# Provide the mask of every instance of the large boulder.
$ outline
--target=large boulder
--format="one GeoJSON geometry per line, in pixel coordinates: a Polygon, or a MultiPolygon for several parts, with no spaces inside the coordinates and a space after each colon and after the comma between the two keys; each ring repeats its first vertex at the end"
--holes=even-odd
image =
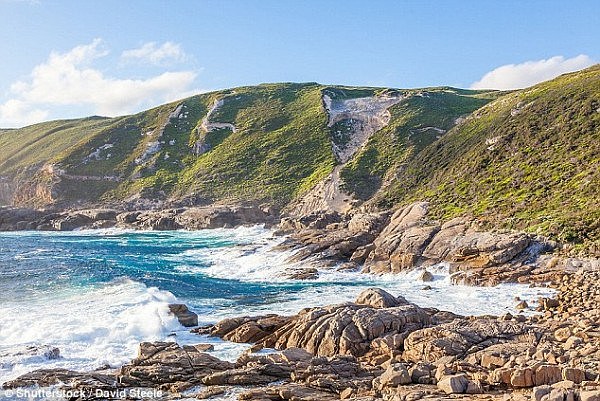
{"type": "Polygon", "coordinates": [[[169,311],[178,319],[179,323],[185,327],[193,327],[198,325],[198,315],[188,309],[188,307],[184,304],[169,304],[169,311]]]}
{"type": "Polygon", "coordinates": [[[374,308],[389,308],[409,304],[404,298],[400,297],[397,298],[385,291],[381,289],[377,288],[371,288],[366,290],[365,290],[357,297],[356,302],[357,304],[370,306],[374,308]]]}
{"type": "MultiPolygon", "coordinates": [[[[279,349],[291,347],[303,348],[315,355],[325,356],[344,355],[362,356],[370,350],[372,340],[395,334],[406,335],[411,332],[423,328],[431,323],[431,318],[427,312],[415,305],[409,304],[401,304],[397,306],[384,308],[352,303],[347,304],[307,309],[302,311],[279,329],[262,341],[263,346],[279,349]]],[[[383,302],[395,302],[387,297],[379,299],[376,303],[383,302]]]]}
{"type": "Polygon", "coordinates": [[[176,343],[162,342],[151,343],[145,342],[140,344],[138,357],[127,364],[121,367],[117,376],[118,382],[125,386],[132,387],[155,387],[161,385],[183,382],[189,385],[201,384],[203,378],[216,372],[234,368],[233,364],[219,359],[201,351],[194,346],[180,346],[176,343]]]}
{"type": "Polygon", "coordinates": [[[404,351],[403,356],[405,360],[416,362],[424,361],[433,363],[447,356],[453,356],[464,358],[471,354],[496,344],[513,342],[535,344],[540,334],[539,329],[529,325],[512,321],[506,321],[494,319],[481,319],[471,320],[457,319],[451,322],[414,331],[404,340],[404,351]]]}

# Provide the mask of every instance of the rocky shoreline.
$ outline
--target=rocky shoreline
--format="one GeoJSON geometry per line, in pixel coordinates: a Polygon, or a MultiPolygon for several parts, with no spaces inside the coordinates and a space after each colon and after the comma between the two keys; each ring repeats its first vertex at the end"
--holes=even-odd
{"type": "MultiPolygon", "coordinates": [[[[483,230],[474,219],[462,218],[440,224],[427,218],[427,203],[418,202],[393,212],[316,213],[282,219],[270,208],[251,206],[214,206],[142,211],[95,209],[60,212],[0,209],[0,230],[71,230],[83,228],[116,228],[161,230],[217,228],[261,224],[277,227],[279,234],[287,236],[277,249],[295,250],[289,262],[304,262],[320,267],[361,270],[369,274],[398,273],[411,269],[422,269],[422,279],[427,282],[428,266],[448,262],[454,283],[492,286],[503,282],[546,283],[558,291],[557,299],[540,299],[536,315],[464,316],[412,304],[398,294],[392,295],[380,289],[365,290],[354,303],[304,309],[294,316],[250,316],[228,319],[211,326],[193,328],[194,333],[218,337],[228,341],[252,344],[235,362],[223,361],[209,354],[210,344],[184,345],[166,342],[140,344],[138,357],[119,369],[108,368],[92,372],[77,372],[60,369],[35,371],[3,384],[3,389],[56,386],[63,389],[78,390],[76,399],[124,399],[120,396],[98,396],[121,390],[149,388],[165,391],[161,399],[209,398],[227,395],[242,400],[385,400],[404,401],[454,399],[471,399],[553,401],[600,401],[600,268],[599,259],[560,256],[561,245],[539,236],[517,232],[483,230]]],[[[183,305],[171,305],[170,309],[185,327],[197,326],[197,317],[183,305]]],[[[294,272],[294,279],[316,279],[319,269],[309,267],[294,272]]],[[[530,308],[521,301],[519,308],[530,308]]]]}
{"type": "Polygon", "coordinates": [[[142,210],[121,210],[106,208],[99,208],[72,210],[42,210],[6,207],[0,209],[0,231],[15,231],[28,230],[51,231],[71,231],[81,229],[99,229],[112,228],[146,230],[176,230],[181,229],[192,230],[235,227],[243,225],[252,225],[263,224],[270,226],[277,224],[278,220],[276,211],[267,206],[245,206],[235,205],[227,206],[182,207],[173,208],[142,210]]]}
{"type": "Polygon", "coordinates": [[[119,369],[90,372],[74,372],[61,369],[35,371],[3,384],[4,390],[30,386],[57,386],[90,395],[75,399],[120,399],[96,397],[98,388],[106,392],[127,389],[154,388],[163,391],[162,399],[205,398],[234,393],[239,400],[332,400],[343,399],[368,401],[391,400],[415,401],[420,400],[471,399],[552,401],[597,401],[600,397],[600,290],[596,284],[600,278],[600,271],[582,270],[557,276],[551,285],[560,292],[554,302],[540,302],[541,313],[533,316],[517,315],[467,317],[431,308],[423,308],[379,289],[366,290],[352,303],[304,309],[294,316],[269,315],[226,319],[211,326],[195,328],[193,332],[219,337],[229,341],[253,344],[233,363],[221,360],[207,353],[211,345],[182,346],[166,342],[140,344],[138,357],[119,369]]]}

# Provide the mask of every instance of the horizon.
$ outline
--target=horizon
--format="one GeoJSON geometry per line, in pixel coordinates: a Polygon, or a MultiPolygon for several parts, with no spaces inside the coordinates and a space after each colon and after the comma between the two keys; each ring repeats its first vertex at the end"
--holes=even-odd
{"type": "Polygon", "coordinates": [[[186,1],[173,5],[160,2],[133,1],[124,5],[113,0],[98,4],[44,0],[0,0],[0,32],[12,40],[2,43],[3,54],[11,54],[0,67],[0,128],[17,128],[45,121],[82,118],[95,115],[113,117],[132,114],[194,95],[237,87],[286,82],[325,82],[330,85],[407,89],[446,86],[462,89],[518,89],[597,64],[600,59],[600,45],[593,39],[600,36],[600,27],[593,23],[600,10],[600,3],[582,0],[574,3],[532,1],[525,3],[512,0],[500,4],[452,1],[434,4],[411,1],[382,1],[365,7],[364,2],[356,0],[340,3],[277,1],[248,2],[240,1],[186,1]],[[568,30],[558,30],[555,26],[569,26],[568,30]]]}

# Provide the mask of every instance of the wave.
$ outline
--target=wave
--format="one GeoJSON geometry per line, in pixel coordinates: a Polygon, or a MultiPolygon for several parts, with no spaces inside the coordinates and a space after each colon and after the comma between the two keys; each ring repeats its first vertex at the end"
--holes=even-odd
{"type": "MultiPolygon", "coordinates": [[[[43,238],[28,249],[18,251],[25,258],[40,256],[30,266],[32,274],[57,274],[54,257],[67,255],[72,246],[89,241],[73,255],[87,263],[113,254],[113,248],[107,246],[118,241],[119,264],[112,270],[122,275],[129,263],[147,260],[146,267],[136,264],[143,274],[138,279],[149,275],[150,286],[123,276],[101,284],[78,284],[76,279],[68,284],[43,287],[13,297],[5,296],[0,304],[0,383],[38,368],[64,368],[76,370],[90,370],[106,365],[117,367],[135,357],[140,341],[176,341],[182,344],[209,342],[215,345],[214,356],[233,361],[249,345],[228,343],[214,338],[188,333],[168,311],[168,303],[184,302],[199,314],[199,324],[210,324],[227,317],[272,313],[292,315],[304,308],[352,301],[366,288],[379,287],[424,307],[433,307],[466,315],[514,313],[517,296],[533,305],[538,297],[552,295],[554,290],[507,283],[494,287],[471,287],[452,284],[447,265],[442,264],[428,268],[434,275],[433,282],[423,283],[419,278],[419,271],[377,276],[353,271],[337,271],[336,267],[320,268],[317,280],[301,281],[286,278],[286,271],[291,268],[315,267],[310,264],[288,262],[294,251],[276,251],[272,249],[286,239],[261,226],[196,231],[152,232],[101,230],[73,233],[28,233],[43,238]],[[65,236],[83,236],[68,239],[52,257],[44,256],[46,236],[59,238],[65,236]],[[59,347],[62,358],[50,359],[43,355],[29,352],[30,347],[59,347]],[[170,283],[172,291],[181,295],[180,300],[170,292],[151,285],[161,285],[164,281],[151,281],[160,273],[170,283]],[[162,250],[151,256],[139,252],[154,252],[154,248],[138,244],[161,243],[162,250]],[[158,273],[154,270],[161,259],[170,261],[158,273]],[[104,252],[92,254],[86,247],[104,248],[104,252]],[[211,291],[203,291],[193,285],[210,287],[211,291]],[[31,266],[45,265],[39,272],[31,266]],[[186,285],[187,292],[176,292],[186,285]]],[[[25,264],[5,266],[8,280],[13,279],[13,271],[25,272],[25,264]]],[[[62,274],[71,275],[75,270],[65,269],[62,274]]],[[[19,244],[24,240],[16,234],[19,244]]],[[[86,269],[77,274],[89,274],[86,269]]]]}
{"type": "Polygon", "coordinates": [[[0,307],[2,322],[0,330],[0,376],[4,381],[34,369],[51,366],[73,369],[89,370],[105,365],[117,366],[135,357],[139,342],[165,339],[168,335],[182,328],[168,310],[168,304],[177,300],[170,293],[126,279],[120,279],[98,288],[69,289],[34,299],[3,303],[0,307]],[[58,347],[62,358],[51,360],[39,355],[31,355],[18,351],[45,345],[58,347]]]}

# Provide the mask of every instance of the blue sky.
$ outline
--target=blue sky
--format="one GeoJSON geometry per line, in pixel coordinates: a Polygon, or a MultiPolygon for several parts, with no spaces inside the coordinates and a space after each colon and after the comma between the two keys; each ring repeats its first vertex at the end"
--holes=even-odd
{"type": "Polygon", "coordinates": [[[132,112],[201,91],[268,82],[293,81],[400,87],[447,85],[462,87],[523,87],[566,71],[583,68],[600,60],[600,1],[452,1],[316,0],[114,1],[0,0],[0,55],[0,127],[19,126],[47,119],[74,117],[94,114],[117,115],[132,112]]]}

